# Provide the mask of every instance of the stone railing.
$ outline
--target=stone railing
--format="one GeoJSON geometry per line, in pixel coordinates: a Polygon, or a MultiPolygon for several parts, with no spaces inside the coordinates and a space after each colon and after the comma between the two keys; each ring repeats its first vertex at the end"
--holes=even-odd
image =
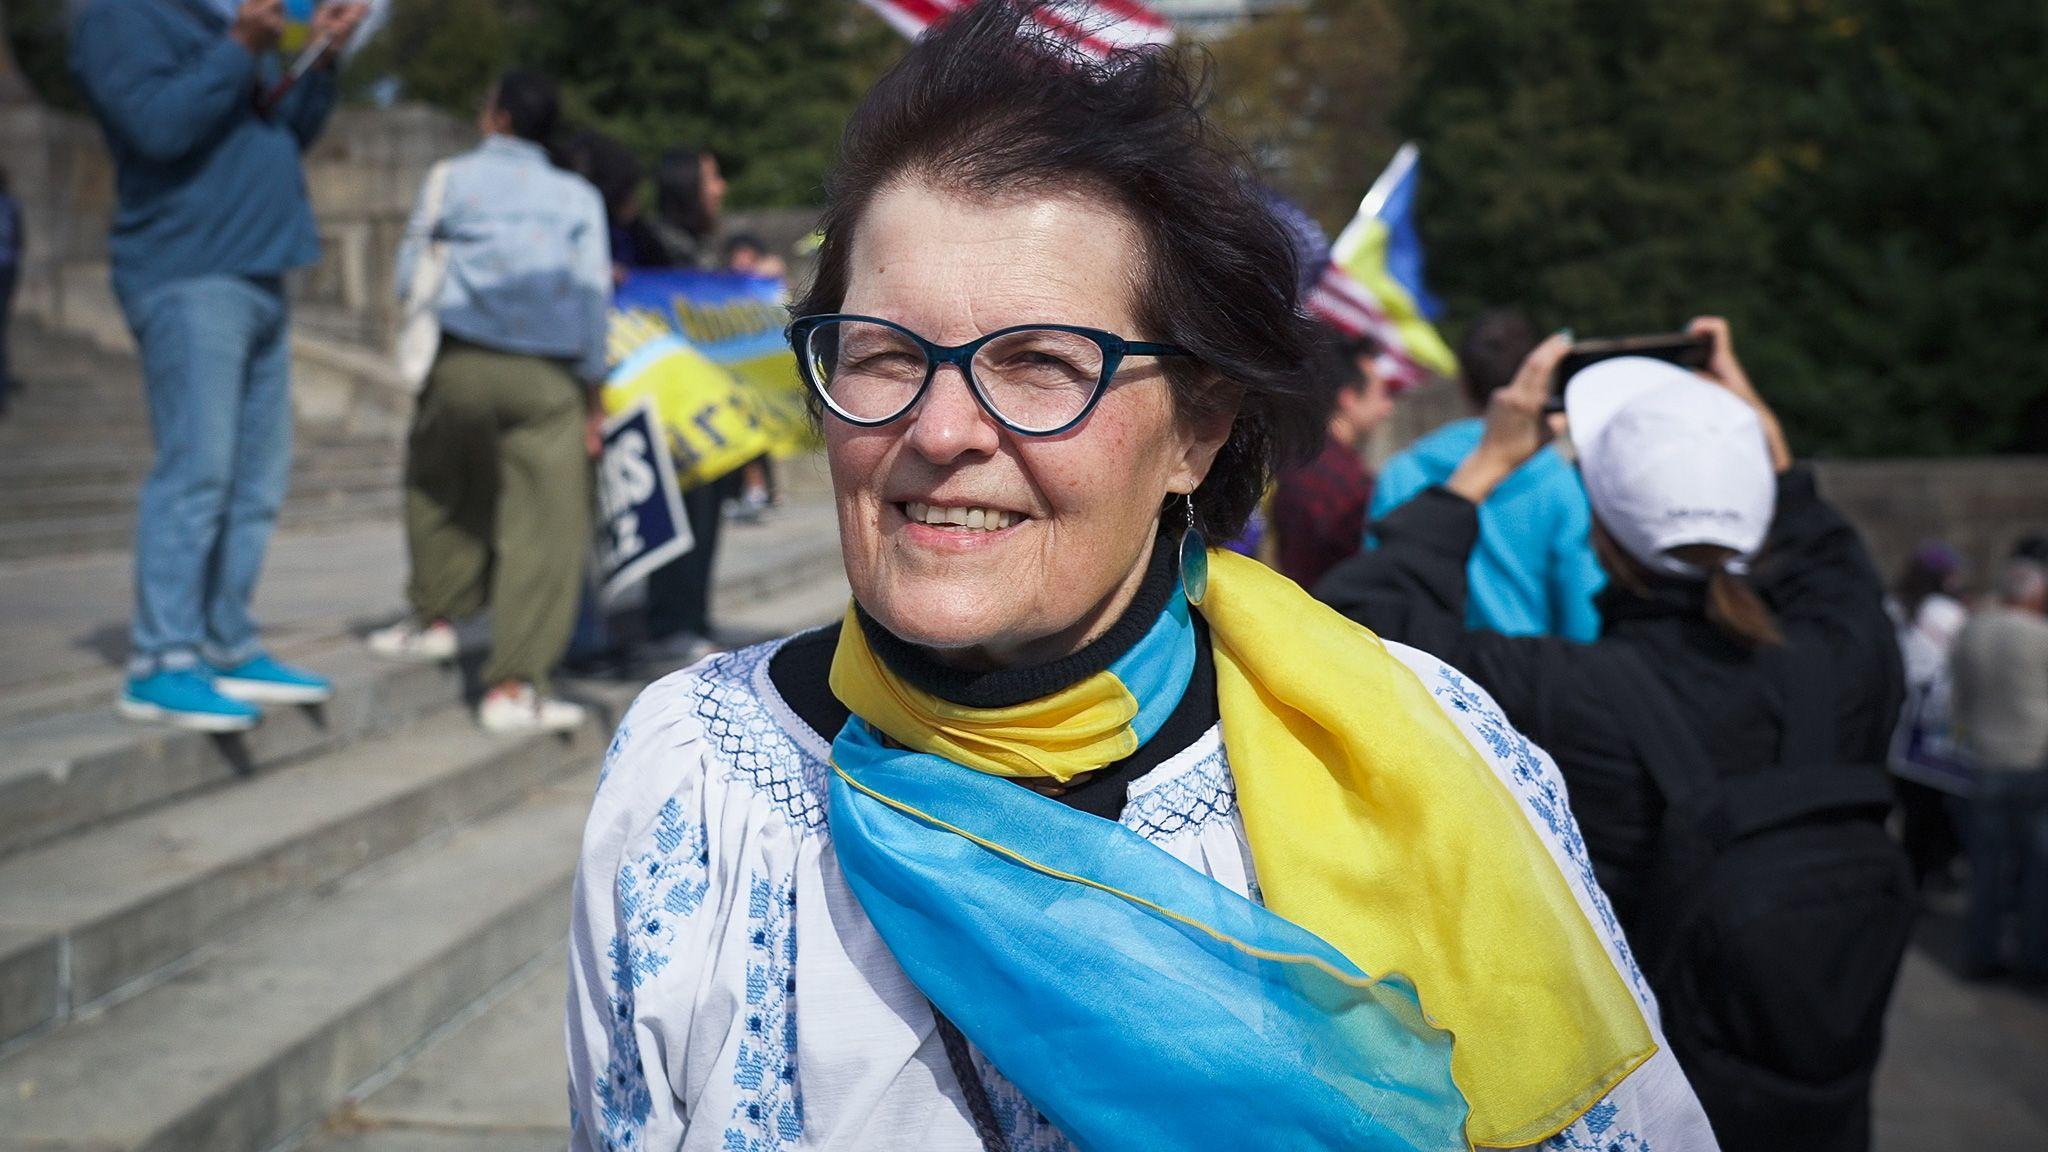
{"type": "Polygon", "coordinates": [[[1939,459],[1910,458],[1820,461],[1817,469],[1823,493],[1859,528],[1887,583],[1894,581],[1917,543],[1936,538],[1957,549],[1967,561],[1966,581],[1974,591],[1987,588],[2015,542],[2026,535],[2048,534],[2048,456],[1939,459]]]}

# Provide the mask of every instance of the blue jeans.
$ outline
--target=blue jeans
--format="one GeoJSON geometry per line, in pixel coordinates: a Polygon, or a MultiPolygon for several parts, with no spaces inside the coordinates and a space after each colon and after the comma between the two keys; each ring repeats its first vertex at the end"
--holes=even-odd
{"type": "Polygon", "coordinates": [[[1979,774],[1976,794],[1969,800],[1967,847],[1971,863],[1970,906],[1963,945],[1965,965],[1981,971],[2005,967],[2004,939],[2008,914],[2017,920],[2018,951],[2014,967],[2021,975],[2048,979],[2048,770],[2032,771],[1984,771],[1979,774]]]}
{"type": "Polygon", "coordinates": [[[291,458],[292,418],[289,394],[288,311],[280,280],[207,275],[121,295],[122,306],[139,346],[156,451],[156,461],[142,489],[136,545],[136,601],[129,672],[133,677],[193,665],[201,658],[232,667],[261,651],[249,605],[286,488],[291,458]]]}

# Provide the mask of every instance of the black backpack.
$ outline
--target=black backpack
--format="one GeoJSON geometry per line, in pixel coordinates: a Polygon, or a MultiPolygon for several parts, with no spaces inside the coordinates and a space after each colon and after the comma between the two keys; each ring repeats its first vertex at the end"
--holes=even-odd
{"type": "MultiPolygon", "coordinates": [[[[1844,766],[1835,761],[1835,699],[1824,658],[1809,646],[1776,650],[1763,664],[1781,678],[1785,713],[1779,761],[1769,770],[1736,779],[1720,778],[1670,698],[1660,691],[1639,717],[1638,751],[1666,805],[1656,863],[1630,940],[1659,999],[1665,1033],[1727,1152],[1797,1149],[1807,1152],[1861,1152],[1870,1145],[1870,1087],[1880,1049],[1885,1013],[1911,929],[1916,900],[1907,862],[1883,827],[1893,796],[1882,766],[1844,766]]],[[[1641,683],[1657,683],[1644,666],[1641,683]]]]}

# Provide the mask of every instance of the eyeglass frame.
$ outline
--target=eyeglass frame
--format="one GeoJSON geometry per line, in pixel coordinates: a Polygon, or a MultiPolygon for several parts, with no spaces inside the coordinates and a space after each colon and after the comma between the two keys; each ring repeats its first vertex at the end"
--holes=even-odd
{"type": "Polygon", "coordinates": [[[799,370],[806,384],[834,416],[856,427],[879,428],[901,419],[923,400],[942,366],[950,364],[960,372],[978,406],[1002,427],[1019,436],[1039,438],[1061,435],[1084,421],[1100,401],[1128,356],[1193,357],[1197,354],[1174,344],[1129,340],[1102,329],[1055,323],[1012,325],[959,345],[947,346],[930,341],[901,324],[882,318],[855,314],[827,313],[796,318],[784,332],[797,359],[799,370]],[[1001,337],[1027,331],[1058,331],[1089,338],[1104,354],[1101,373],[1088,399],[1074,417],[1053,429],[1035,430],[1018,426],[1000,413],[974,376],[972,360],[982,348],[1001,337]],[[815,376],[806,347],[811,335],[825,324],[863,322],[881,325],[909,337],[925,355],[927,368],[923,381],[902,407],[887,417],[872,420],[853,416],[834,403],[828,390],[815,376]]]}

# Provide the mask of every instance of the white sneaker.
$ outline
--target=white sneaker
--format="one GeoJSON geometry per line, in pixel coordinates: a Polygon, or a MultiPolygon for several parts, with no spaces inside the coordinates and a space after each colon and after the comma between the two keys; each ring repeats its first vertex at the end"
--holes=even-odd
{"type": "Polygon", "coordinates": [[[375,655],[388,659],[427,663],[452,661],[458,656],[459,642],[455,629],[445,621],[437,621],[423,627],[414,622],[407,621],[371,633],[367,638],[367,645],[375,655]]]}
{"type": "Polygon", "coordinates": [[[479,724],[487,732],[500,735],[566,732],[580,728],[587,720],[587,710],[579,704],[541,695],[528,683],[510,691],[494,690],[485,696],[478,713],[479,724]]]}

